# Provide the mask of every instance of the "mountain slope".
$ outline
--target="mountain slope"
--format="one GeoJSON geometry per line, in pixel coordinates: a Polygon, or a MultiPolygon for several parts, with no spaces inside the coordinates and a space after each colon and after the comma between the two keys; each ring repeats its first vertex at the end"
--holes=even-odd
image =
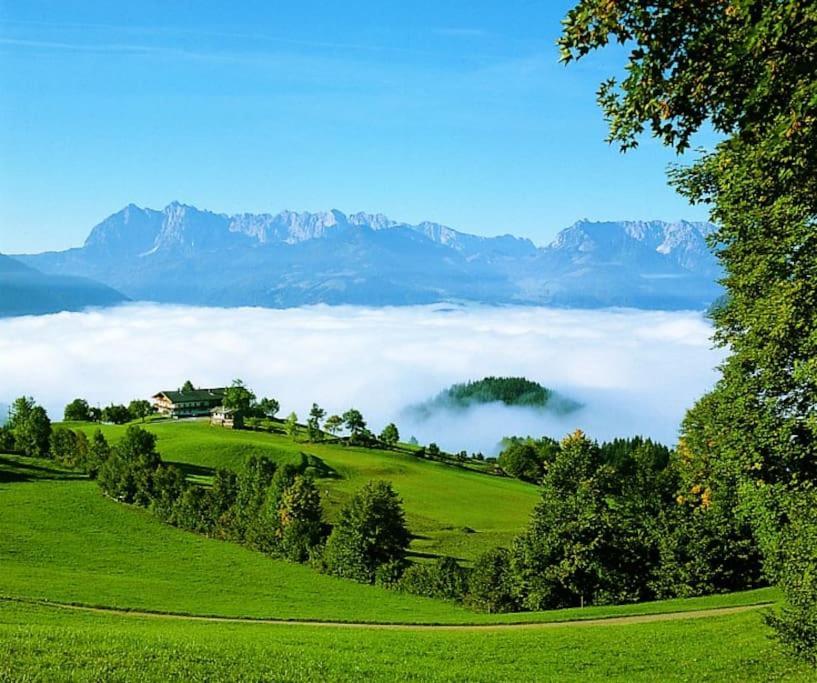
{"type": "Polygon", "coordinates": [[[705,308],[720,295],[718,264],[705,243],[712,226],[704,223],[624,222],[593,223],[583,220],[561,232],[549,247],[538,248],[529,240],[512,236],[486,237],[467,234],[436,223],[425,222],[415,225],[394,221],[381,214],[354,213],[348,216],[337,210],[316,213],[284,211],[278,214],[218,214],[173,202],[160,211],[130,205],[94,227],[82,248],[19,257],[23,262],[53,274],[86,276],[104,282],[133,298],[195,304],[287,307],[314,303],[383,305],[459,301],[591,307],[628,306],[647,308],[705,308]]]}
{"type": "Polygon", "coordinates": [[[82,277],[62,275],[46,275],[7,256],[0,254],[0,317],[58,312],[66,310],[78,310],[90,306],[104,306],[119,303],[126,300],[125,296],[107,286],[82,277]]]}

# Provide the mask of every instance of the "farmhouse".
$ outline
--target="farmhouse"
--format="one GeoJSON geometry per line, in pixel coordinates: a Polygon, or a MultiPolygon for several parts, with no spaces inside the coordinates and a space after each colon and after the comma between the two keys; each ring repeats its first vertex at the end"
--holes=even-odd
{"type": "Polygon", "coordinates": [[[220,406],[212,409],[210,413],[210,424],[227,428],[238,429],[242,428],[243,424],[243,420],[242,415],[238,411],[220,406]]]}
{"type": "Polygon", "coordinates": [[[184,390],[185,389],[160,391],[152,397],[155,409],[161,414],[174,417],[208,416],[213,408],[220,406],[227,388],[201,388],[184,390]]]}

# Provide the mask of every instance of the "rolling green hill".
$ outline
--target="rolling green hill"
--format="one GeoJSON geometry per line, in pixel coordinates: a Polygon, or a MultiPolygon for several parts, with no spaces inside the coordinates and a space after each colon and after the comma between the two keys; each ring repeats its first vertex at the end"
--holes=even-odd
{"type": "MultiPolygon", "coordinates": [[[[298,462],[301,452],[316,455],[336,473],[336,477],[320,479],[320,487],[329,520],[354,491],[371,479],[384,479],[392,482],[404,501],[409,527],[416,536],[411,548],[418,552],[449,555],[468,560],[497,545],[506,545],[525,525],[538,496],[537,487],[512,479],[485,474],[463,467],[422,459],[405,452],[341,446],[337,444],[297,442],[284,434],[224,429],[210,426],[205,420],[147,422],[144,426],[158,436],[157,447],[164,460],[183,466],[190,476],[206,479],[215,467],[239,470],[250,455],[264,455],[278,462],[298,462]]],[[[126,426],[103,425],[101,430],[113,442],[124,433],[126,426]]],[[[85,423],[66,423],[70,427],[92,432],[98,426],[85,423]]]]}
{"type": "MultiPolygon", "coordinates": [[[[439,680],[481,680],[551,678],[645,680],[767,680],[774,677],[808,681],[806,673],[775,652],[757,610],[708,615],[700,610],[764,603],[777,598],[770,589],[698,599],[534,613],[496,615],[476,614],[450,603],[403,594],[322,575],[305,566],[274,560],[232,543],[202,537],[163,524],[143,509],[118,504],[103,497],[95,483],[50,461],[0,455],[0,651],[0,680],[45,679],[166,680],[175,676],[182,679],[384,680],[405,677],[439,680]],[[298,620],[298,624],[203,622],[184,618],[184,614],[298,620]],[[634,618],[581,625],[572,620],[622,617],[654,614],[655,622],[634,618]],[[302,621],[367,623],[372,626],[352,629],[338,625],[310,626],[302,621]],[[411,624],[447,624],[458,630],[420,630],[411,624]],[[103,612],[76,611],[59,605],[99,606],[103,612]],[[506,624],[532,622],[531,629],[507,629],[506,624]],[[496,624],[478,632],[458,625],[496,624]],[[376,624],[408,624],[382,631],[376,624]],[[104,612],[105,607],[132,612],[104,612]],[[692,609],[694,618],[679,618],[692,609]]],[[[413,464],[434,473],[453,470],[463,490],[494,485],[491,477],[424,463],[413,464]]],[[[364,469],[384,467],[391,454],[370,454],[371,460],[355,466],[346,463],[350,477],[365,476],[364,469]]],[[[178,422],[158,431],[178,429],[177,447],[203,426],[178,422]]],[[[432,513],[441,516],[445,505],[439,504],[432,513]]],[[[344,464],[338,455],[331,466],[344,464]]]]}

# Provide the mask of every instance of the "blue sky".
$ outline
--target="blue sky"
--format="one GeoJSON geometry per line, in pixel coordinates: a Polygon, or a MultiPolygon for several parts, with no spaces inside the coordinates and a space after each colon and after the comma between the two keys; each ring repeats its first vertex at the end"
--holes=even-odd
{"type": "Polygon", "coordinates": [[[524,1],[300,2],[214,2],[174,0],[133,2],[0,0],[0,252],[29,252],[80,245],[93,225],[130,202],[159,209],[174,199],[219,212],[340,209],[380,212],[404,221],[433,220],[479,234],[515,233],[545,244],[560,229],[580,218],[705,218],[702,208],[689,206],[666,185],[665,168],[678,157],[649,139],[627,156],[604,143],[606,127],[594,99],[599,81],[620,71],[624,54],[614,49],[567,68],[559,64],[555,41],[570,3],[559,0],[524,1]]]}

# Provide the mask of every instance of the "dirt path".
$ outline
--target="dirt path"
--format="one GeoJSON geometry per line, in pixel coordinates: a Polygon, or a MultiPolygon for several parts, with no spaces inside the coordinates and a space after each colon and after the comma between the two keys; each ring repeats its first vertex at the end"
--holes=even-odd
{"type": "Polygon", "coordinates": [[[121,616],[167,620],[180,620],[223,623],[261,624],[283,626],[304,626],[357,629],[432,631],[474,631],[546,629],[583,626],[615,626],[724,616],[768,607],[771,603],[767,602],[756,604],[678,612],[582,619],[547,622],[476,624],[408,624],[320,621],[214,616],[204,616],[119,609],[110,607],[94,607],[46,601],[6,599],[0,601],[30,604],[52,608],[121,616]]]}

